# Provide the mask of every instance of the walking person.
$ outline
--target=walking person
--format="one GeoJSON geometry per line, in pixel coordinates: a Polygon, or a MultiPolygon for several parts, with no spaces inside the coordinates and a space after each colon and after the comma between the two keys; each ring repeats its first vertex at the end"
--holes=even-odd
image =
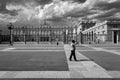
{"type": "Polygon", "coordinates": [[[74,57],[74,60],[77,61],[75,53],[76,48],[75,44],[75,40],[72,40],[71,47],[71,53],[69,59],[71,61],[72,61],[72,57],[74,57]]]}

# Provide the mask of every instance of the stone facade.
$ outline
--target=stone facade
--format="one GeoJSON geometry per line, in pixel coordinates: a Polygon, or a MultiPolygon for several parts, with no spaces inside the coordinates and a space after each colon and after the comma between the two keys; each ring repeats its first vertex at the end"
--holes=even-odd
{"type": "Polygon", "coordinates": [[[2,40],[1,39],[2,31],[0,29],[0,44],[2,40]]]}
{"type": "Polygon", "coordinates": [[[83,30],[83,32],[82,32],[84,36],[83,41],[84,39],[84,43],[119,43],[120,41],[120,21],[105,21],[101,23],[98,23],[94,26],[87,29],[83,30]]]}
{"type": "Polygon", "coordinates": [[[95,27],[96,22],[95,21],[87,20],[82,20],[78,23],[79,25],[78,26],[77,35],[79,43],[84,43],[84,39],[86,36],[86,34],[82,34],[83,31],[88,30],[88,29],[93,27],[94,25],[95,27]]]}
{"type": "Polygon", "coordinates": [[[7,35],[2,35],[2,42],[8,41],[7,42],[15,43],[22,42],[23,44],[23,41],[26,45],[27,42],[37,42],[39,44],[41,42],[49,42],[53,43],[51,42],[56,42],[56,39],[61,42],[68,43],[72,41],[74,38],[76,41],[76,33],[77,27],[73,26],[58,26],[43,24],[42,25],[33,27],[34,26],[22,26],[24,27],[18,26],[14,26],[13,23],[11,27],[11,25],[7,27],[10,27],[8,28],[10,32],[10,36],[9,34],[7,38],[7,35]],[[74,31],[75,29],[75,33],[74,31]]]}

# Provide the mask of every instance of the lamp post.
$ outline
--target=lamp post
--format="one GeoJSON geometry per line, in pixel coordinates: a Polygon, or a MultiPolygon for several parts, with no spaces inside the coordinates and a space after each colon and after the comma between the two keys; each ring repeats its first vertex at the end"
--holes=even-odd
{"type": "Polygon", "coordinates": [[[76,33],[75,31],[76,37],[76,43],[77,41],[77,26],[75,26],[75,29],[76,33]]]}
{"type": "Polygon", "coordinates": [[[68,30],[66,30],[66,45],[68,42],[68,30]]]}
{"type": "Polygon", "coordinates": [[[52,36],[51,25],[49,28],[50,32],[49,37],[50,45],[52,42],[52,36]]]}
{"type": "Polygon", "coordinates": [[[22,27],[23,31],[24,42],[26,45],[26,38],[25,27],[22,27]]]}
{"type": "Polygon", "coordinates": [[[12,47],[13,43],[13,37],[12,30],[14,26],[12,23],[10,23],[7,25],[9,30],[10,30],[10,44],[12,47]]]}
{"type": "Polygon", "coordinates": [[[38,30],[37,37],[37,42],[39,45],[39,32],[38,30]]]}
{"type": "Polygon", "coordinates": [[[83,35],[82,34],[82,30],[80,28],[80,41],[81,45],[83,42],[82,41],[83,35]]]}

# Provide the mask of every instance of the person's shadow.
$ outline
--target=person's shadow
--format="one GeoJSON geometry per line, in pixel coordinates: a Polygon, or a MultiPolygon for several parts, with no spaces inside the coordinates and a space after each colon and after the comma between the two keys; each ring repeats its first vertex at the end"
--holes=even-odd
{"type": "Polygon", "coordinates": [[[94,61],[94,59],[82,59],[78,60],[74,60],[77,62],[84,61],[94,61]]]}

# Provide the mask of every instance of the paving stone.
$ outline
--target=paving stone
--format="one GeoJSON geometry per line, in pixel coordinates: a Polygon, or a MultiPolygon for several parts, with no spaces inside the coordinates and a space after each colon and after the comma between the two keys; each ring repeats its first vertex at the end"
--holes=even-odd
{"type": "MultiPolygon", "coordinates": [[[[69,71],[13,71],[15,72],[11,71],[0,71],[0,78],[37,78],[35,79],[40,78],[49,78],[53,79],[52,78],[56,79],[56,78],[60,79],[61,78],[68,79],[70,78],[74,80],[74,78],[78,79],[77,78],[83,79],[81,78],[113,78],[111,77],[116,78],[120,78],[120,72],[118,71],[107,71],[103,68],[97,64],[96,63],[85,56],[81,54],[77,51],[76,50],[76,54],[78,61],[69,61],[69,57],[71,52],[70,51],[70,47],[69,45],[65,45],[64,47],[66,54],[67,61],[69,69],[69,71]]],[[[102,50],[104,49],[98,48],[98,50],[102,50]]],[[[92,48],[94,47],[89,47],[92,48]]]]}
{"type": "Polygon", "coordinates": [[[64,71],[27,71],[29,72],[24,71],[20,73],[15,76],[14,78],[22,78],[20,77],[25,78],[70,78],[69,73],[70,72],[64,71]]]}
{"type": "Polygon", "coordinates": [[[79,71],[86,71],[88,70],[84,67],[78,68],[79,67],[75,68],[77,67],[73,68],[69,67],[71,68],[69,70],[72,72],[76,71],[74,72],[79,71]]]}
{"type": "Polygon", "coordinates": [[[0,71],[0,78],[6,74],[6,72],[4,71],[0,71]]]}
{"type": "Polygon", "coordinates": [[[3,72],[6,73],[0,77],[1,78],[14,78],[18,73],[19,75],[19,71],[7,71],[3,72]]]}
{"type": "Polygon", "coordinates": [[[70,71],[70,77],[73,78],[84,78],[83,74],[81,72],[77,71],[70,71]]]}
{"type": "Polygon", "coordinates": [[[108,74],[114,78],[120,78],[120,71],[108,71],[108,74]]]}
{"type": "Polygon", "coordinates": [[[106,70],[92,61],[85,61],[81,63],[86,67],[86,69],[89,71],[93,70],[102,71],[106,71],[106,70]]]}
{"type": "Polygon", "coordinates": [[[96,71],[91,71],[93,70],[89,71],[84,71],[80,72],[86,77],[84,78],[112,78],[112,77],[104,72],[96,71]]]}

